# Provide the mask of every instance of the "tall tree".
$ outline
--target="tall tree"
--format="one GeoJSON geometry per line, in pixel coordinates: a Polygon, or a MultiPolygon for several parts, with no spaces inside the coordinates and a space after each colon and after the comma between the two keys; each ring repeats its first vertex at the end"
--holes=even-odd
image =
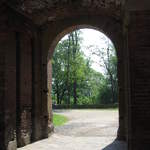
{"type": "Polygon", "coordinates": [[[69,106],[70,102],[70,86],[69,82],[70,76],[70,54],[71,40],[71,35],[68,36],[68,41],[67,54],[67,75],[66,79],[67,91],[67,103],[69,106]]]}
{"type": "Polygon", "coordinates": [[[73,72],[73,93],[74,103],[76,106],[77,102],[77,69],[78,69],[76,65],[78,63],[75,61],[78,61],[77,58],[78,53],[80,49],[79,40],[79,32],[77,31],[75,31],[70,34],[71,35],[72,43],[72,52],[73,58],[72,56],[74,65],[73,72]]]}
{"type": "Polygon", "coordinates": [[[115,53],[114,47],[107,41],[107,48],[100,49],[100,48],[92,46],[90,49],[94,49],[93,55],[98,56],[99,60],[98,64],[106,70],[104,75],[96,71],[91,68],[91,60],[85,57],[80,47],[81,43],[80,31],[74,31],[68,35],[62,40],[58,44],[55,50],[52,63],[53,67],[52,94],[54,99],[56,100],[57,104],[68,104],[66,105],[75,104],[84,104],[107,103],[115,103],[117,99],[116,95],[117,95],[117,59],[115,53]]]}
{"type": "Polygon", "coordinates": [[[61,102],[60,97],[64,97],[64,93],[66,98],[66,102],[68,105],[70,104],[71,94],[73,95],[74,103],[75,104],[77,104],[77,98],[78,76],[78,71],[80,67],[79,66],[80,62],[78,61],[84,61],[80,58],[83,57],[80,50],[80,41],[81,43],[80,31],[75,31],[71,33],[66,37],[66,38],[59,43],[55,50],[55,52],[53,58],[53,78],[55,82],[53,83],[54,88],[53,92],[56,93],[57,97],[57,103],[59,103],[61,102]],[[61,81],[61,83],[66,84],[62,87],[60,86],[60,82],[59,82],[62,77],[64,78],[64,81],[61,81]],[[62,89],[60,90],[59,91],[59,86],[62,89]],[[60,93],[62,93],[62,96],[60,96],[60,93]],[[56,56],[60,56],[59,58],[56,56]],[[60,71],[57,70],[60,69],[60,71]],[[60,92],[57,92],[58,91],[60,92]]]}
{"type": "Polygon", "coordinates": [[[52,83],[53,87],[52,85],[53,91],[53,95],[56,95],[57,99],[57,104],[61,104],[61,101],[64,95],[65,87],[63,86],[65,82],[64,78],[62,77],[65,76],[65,73],[62,68],[63,68],[63,67],[65,63],[62,58],[65,56],[63,56],[64,54],[59,52],[60,48],[63,51],[64,50],[62,45],[60,42],[59,46],[58,44],[56,49],[58,50],[56,54],[55,52],[53,57],[52,64],[52,65],[56,67],[53,67],[52,76],[54,77],[55,75],[55,78],[52,78],[52,83]]]}
{"type": "Polygon", "coordinates": [[[105,75],[107,82],[104,83],[107,84],[107,87],[110,88],[111,92],[111,102],[114,103],[117,101],[117,60],[116,51],[113,45],[110,41],[109,39],[105,39],[105,41],[107,45],[107,47],[99,49],[101,48],[93,46],[88,47],[91,49],[93,55],[94,55],[98,56],[99,60],[100,61],[98,63],[101,68],[102,66],[105,72],[105,75]]]}

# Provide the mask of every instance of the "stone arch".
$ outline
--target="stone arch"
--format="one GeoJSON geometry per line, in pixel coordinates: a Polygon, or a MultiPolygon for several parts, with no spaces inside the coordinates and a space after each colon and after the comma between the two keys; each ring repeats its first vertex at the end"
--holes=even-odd
{"type": "MultiPolygon", "coordinates": [[[[58,34],[69,27],[79,24],[86,24],[98,27],[104,31],[110,33],[111,37],[109,36],[114,43],[119,43],[116,47],[119,56],[118,63],[119,86],[120,106],[120,119],[119,138],[122,139],[128,138],[127,140],[129,149],[149,149],[150,145],[150,138],[149,134],[150,130],[149,113],[149,94],[148,90],[150,86],[149,77],[149,67],[150,65],[148,48],[150,47],[149,42],[149,23],[150,6],[148,0],[138,1],[134,0],[130,1],[124,0],[56,0],[46,1],[42,0],[22,1],[17,0],[11,1],[2,0],[0,3],[1,12],[0,21],[0,58],[0,77],[1,75],[0,84],[0,104],[1,102],[0,111],[0,142],[1,140],[0,149],[4,150],[9,149],[16,149],[16,107],[16,68],[17,70],[16,61],[16,47],[18,46],[16,36],[16,31],[20,34],[30,31],[30,35],[28,41],[32,37],[31,42],[33,44],[24,44],[27,48],[24,49],[32,49],[32,54],[28,57],[32,57],[32,64],[27,66],[32,67],[32,73],[27,74],[32,77],[32,89],[28,93],[33,94],[32,100],[34,103],[32,107],[33,114],[32,119],[32,142],[48,137],[47,124],[48,119],[47,98],[47,64],[48,52],[52,54],[50,46],[58,34]]],[[[21,48],[23,57],[25,53],[21,48]]],[[[23,91],[27,91],[25,87],[23,91]]],[[[26,39],[23,41],[27,42],[26,39]]]]}
{"type": "MultiPolygon", "coordinates": [[[[119,126],[117,138],[121,140],[125,140],[126,138],[126,122],[125,118],[126,104],[124,96],[124,92],[123,90],[125,85],[124,84],[124,75],[123,50],[124,45],[123,41],[122,28],[122,23],[117,21],[113,18],[104,16],[94,16],[96,17],[90,16],[82,16],[81,14],[81,16],[71,18],[68,19],[68,18],[47,24],[47,30],[43,31],[43,33],[44,39],[42,44],[44,45],[43,52],[43,64],[48,64],[47,66],[43,67],[43,74],[47,74],[44,88],[48,89],[48,94],[42,97],[48,98],[48,104],[51,103],[50,93],[51,89],[51,64],[50,60],[52,56],[54,50],[57,44],[62,37],[66,34],[76,29],[82,28],[86,28],[86,27],[95,29],[101,32],[102,32],[110,38],[114,44],[117,50],[118,64],[118,76],[119,96],[119,126]]],[[[52,108],[48,109],[49,114],[52,114],[51,113],[52,108]]],[[[50,123],[52,119],[51,115],[49,117],[50,123]]]]}
{"type": "Polygon", "coordinates": [[[115,20],[115,18],[108,17],[104,16],[90,16],[86,15],[88,16],[84,16],[78,17],[68,18],[54,22],[55,23],[49,23],[45,26],[49,26],[46,28],[48,29],[44,31],[44,37],[45,35],[44,41],[46,38],[46,41],[44,42],[47,46],[46,50],[48,50],[48,58],[51,58],[53,51],[58,42],[63,36],[72,31],[78,29],[84,28],[88,28],[95,29],[103,33],[108,37],[109,37],[114,44],[117,50],[117,55],[119,55],[119,52],[123,43],[123,35],[121,31],[122,31],[122,25],[121,21],[115,20]]]}
{"type": "MultiPolygon", "coordinates": [[[[16,50],[19,45],[18,39],[22,41],[23,45],[20,49],[24,62],[19,61],[18,63],[21,67],[23,71],[20,71],[19,78],[22,78],[25,72],[29,78],[32,77],[32,81],[29,82],[31,88],[29,91],[23,86],[26,84],[21,85],[24,92],[31,96],[32,103],[28,108],[25,104],[24,108],[32,111],[30,116],[26,117],[26,124],[31,123],[31,129],[28,133],[31,135],[31,139],[19,146],[23,146],[29,143],[48,137],[48,132],[51,132],[52,126],[51,127],[52,119],[51,111],[52,109],[48,106],[50,105],[48,100],[50,97],[50,89],[47,85],[49,81],[48,80],[47,68],[47,64],[51,67],[48,61],[48,53],[51,57],[53,52],[52,47],[55,47],[56,38],[70,31],[74,28],[78,26],[86,26],[93,27],[102,31],[112,40],[118,50],[118,65],[119,70],[118,70],[120,86],[119,91],[121,93],[124,91],[124,67],[123,52],[122,50],[124,46],[123,42],[122,21],[118,12],[120,13],[119,7],[116,12],[116,7],[111,2],[110,7],[102,8],[101,5],[97,5],[98,1],[93,2],[91,6],[90,0],[87,6],[82,5],[81,1],[79,1],[75,4],[72,0],[68,5],[67,3],[60,5],[58,0],[57,6],[49,7],[49,11],[44,7],[42,8],[48,12],[43,12],[39,6],[37,11],[36,9],[39,2],[35,5],[34,1],[30,3],[27,2],[22,5],[18,5],[15,9],[15,6],[8,9],[10,12],[6,15],[9,21],[7,22],[2,18],[2,22],[7,24],[6,29],[7,33],[10,26],[13,31],[13,37],[7,36],[9,43],[14,45],[13,56],[9,51],[13,48],[9,47],[7,48],[8,52],[5,56],[7,60],[12,60],[14,65],[13,68],[14,74],[13,78],[14,84],[9,83],[8,85],[9,89],[13,84],[15,90],[18,86],[14,85],[19,83],[16,79],[16,74],[17,66],[15,66],[16,60],[16,55],[19,56],[19,51],[16,50]],[[26,60],[30,59],[30,65],[26,65],[28,71],[26,72],[24,68],[26,60]],[[15,37],[16,31],[21,35],[17,38],[15,37]],[[23,40],[19,37],[24,36],[23,40]],[[23,6],[24,10],[22,13],[22,6],[23,6]],[[14,10],[12,14],[10,10],[14,10]],[[17,19],[12,19],[17,16],[17,19]],[[30,18],[28,13],[28,12],[30,12],[30,18]],[[50,45],[52,46],[50,49],[50,45]]],[[[11,118],[10,130],[6,128],[4,132],[5,132],[9,135],[16,135],[16,123],[11,118]]],[[[16,97],[8,94],[10,97],[5,97],[8,103],[11,99],[13,103],[13,111],[9,108],[4,110],[7,112],[7,110],[11,113],[17,111],[16,104],[16,97]]],[[[7,136],[6,139],[3,143],[6,141],[5,147],[16,147],[17,140],[15,138],[10,140],[7,136]]],[[[124,124],[124,106],[121,110],[120,124],[124,124]]],[[[124,126],[118,129],[124,133],[119,132],[118,137],[121,135],[123,137],[125,136],[124,131],[124,126]]],[[[122,106],[124,103],[124,94],[121,94],[121,98],[120,105],[122,106]]],[[[8,69],[8,71],[12,71],[8,67],[12,65],[10,61],[6,66],[8,69]]],[[[7,79],[11,80],[10,76],[5,76],[7,79]]],[[[7,113],[4,117],[7,123],[7,113]]],[[[26,98],[23,98],[23,101],[26,101],[26,98]]],[[[17,117],[21,117],[20,113],[17,117]]],[[[23,130],[20,126],[19,130],[23,130]]],[[[15,113],[12,114],[16,117],[15,113]]],[[[19,90],[18,94],[21,94],[19,90]]],[[[22,107],[20,111],[23,111],[22,107]]],[[[4,126],[6,124],[2,122],[4,126]]],[[[4,45],[0,43],[2,46],[4,45]]]]}
{"type": "MultiPolygon", "coordinates": [[[[71,32],[75,31],[75,30],[87,28],[89,29],[93,29],[98,31],[102,33],[108,37],[110,39],[111,39],[109,33],[107,34],[108,33],[104,33],[106,32],[102,30],[97,27],[89,25],[83,24],[79,24],[81,25],[77,25],[69,27],[58,34],[55,38],[50,46],[48,54],[48,61],[50,60],[54,51],[56,46],[58,43],[63,37],[71,32]]],[[[116,42],[118,41],[113,40],[113,41],[111,40],[115,47],[119,47],[118,46],[116,46],[120,44],[116,42]]],[[[118,55],[118,50],[117,53],[118,55]]]]}

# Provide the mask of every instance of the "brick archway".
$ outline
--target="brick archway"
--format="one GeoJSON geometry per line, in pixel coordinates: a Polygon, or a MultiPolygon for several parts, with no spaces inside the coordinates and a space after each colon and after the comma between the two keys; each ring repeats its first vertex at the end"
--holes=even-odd
{"type": "Polygon", "coordinates": [[[126,0],[75,0],[53,0],[49,1],[43,0],[22,1],[16,0],[13,1],[3,0],[0,3],[1,12],[0,21],[0,142],[1,140],[0,149],[5,150],[16,149],[17,145],[16,133],[20,131],[21,135],[17,134],[18,138],[22,140],[22,146],[47,137],[49,132],[48,121],[50,125],[51,120],[48,111],[48,105],[47,68],[48,60],[52,55],[55,45],[58,41],[59,34],[64,32],[77,25],[88,25],[101,30],[113,41],[118,51],[118,75],[119,81],[120,117],[119,116],[120,125],[118,137],[120,139],[127,139],[129,146],[129,150],[145,149],[149,150],[150,144],[150,138],[149,134],[150,130],[149,113],[150,115],[149,91],[150,83],[149,78],[150,74],[149,69],[150,64],[149,41],[150,34],[149,29],[150,23],[149,19],[150,11],[149,2],[145,0],[137,2],[137,0],[127,1],[128,5],[126,5],[126,0]],[[16,107],[18,102],[20,108],[16,107]],[[19,116],[17,113],[19,110],[19,116]]]}
{"type": "Polygon", "coordinates": [[[119,95],[119,126],[117,138],[120,140],[126,140],[127,136],[126,132],[127,132],[126,128],[127,128],[127,102],[124,95],[125,94],[123,89],[125,88],[124,74],[124,70],[123,55],[124,51],[123,44],[123,36],[121,33],[121,26],[117,23],[112,26],[109,22],[113,21],[110,18],[108,19],[105,18],[103,21],[103,17],[99,22],[96,18],[98,17],[92,18],[86,16],[82,16],[80,17],[82,18],[78,17],[78,20],[73,18],[70,20],[66,19],[66,21],[64,18],[63,23],[61,20],[61,24],[60,26],[60,22],[56,23],[56,25],[54,25],[54,29],[51,28],[45,31],[45,33],[50,40],[48,41],[43,41],[48,43],[43,44],[49,46],[50,46],[48,50],[47,56],[46,54],[48,65],[48,70],[44,70],[47,71],[48,83],[48,90],[49,92],[48,101],[51,105],[50,90],[51,92],[51,58],[54,50],[57,44],[62,37],[66,34],[72,31],[77,29],[88,28],[92,28],[102,32],[108,36],[113,42],[117,50],[118,64],[118,75],[119,95]],[[55,31],[53,36],[51,31],[55,31]],[[49,32],[49,37],[48,35],[49,32]]]}
{"type": "MultiPolygon", "coordinates": [[[[50,105],[51,101],[49,101],[50,95],[50,87],[48,87],[49,83],[51,77],[48,78],[47,69],[47,64],[50,69],[50,58],[59,39],[65,34],[77,28],[90,27],[97,29],[105,33],[112,40],[115,45],[117,50],[118,60],[118,71],[120,99],[119,105],[120,111],[120,116],[119,120],[120,124],[118,135],[118,139],[123,139],[124,141],[126,137],[126,133],[125,126],[126,122],[125,117],[126,117],[125,110],[126,110],[125,106],[126,101],[124,98],[124,87],[125,89],[124,80],[124,59],[123,55],[124,51],[124,45],[123,41],[124,39],[122,31],[122,25],[121,21],[108,15],[101,14],[93,15],[92,13],[88,14],[83,14],[78,12],[76,16],[65,17],[54,21],[47,21],[44,25],[40,26],[36,26],[30,23],[26,18],[20,19],[20,16],[17,16],[15,22],[10,29],[13,32],[7,32],[6,37],[6,41],[0,44],[7,43],[7,42],[11,44],[7,46],[4,45],[7,50],[12,49],[9,47],[12,47],[14,51],[12,51],[6,55],[7,59],[6,67],[13,65],[10,70],[6,70],[5,73],[9,74],[13,72],[13,76],[4,76],[9,78],[9,88],[13,88],[14,92],[11,96],[12,111],[6,104],[9,103],[10,98],[6,97],[6,103],[4,104],[5,114],[2,124],[3,123],[5,127],[7,122],[9,122],[9,126],[2,133],[8,132],[7,137],[5,137],[3,148],[10,147],[22,146],[44,138],[47,138],[52,129],[52,118],[50,105]],[[14,119],[9,116],[12,112],[14,119]],[[12,83],[10,85],[11,78],[13,78],[12,83]],[[21,25],[25,22],[24,26],[21,25]],[[14,55],[8,55],[12,53],[14,55]],[[17,134],[17,140],[16,137],[16,132],[17,134]]],[[[14,11],[10,10],[12,17],[16,15],[14,11]]],[[[4,90],[4,94],[6,94],[7,90],[4,90]]]]}

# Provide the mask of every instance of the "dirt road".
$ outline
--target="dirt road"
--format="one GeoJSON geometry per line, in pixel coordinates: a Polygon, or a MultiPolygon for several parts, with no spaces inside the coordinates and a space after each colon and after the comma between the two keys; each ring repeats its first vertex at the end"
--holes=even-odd
{"type": "Polygon", "coordinates": [[[65,124],[66,125],[60,127],[56,127],[53,135],[47,139],[43,140],[19,149],[20,150],[126,150],[126,144],[123,142],[114,141],[116,137],[118,125],[118,111],[114,110],[93,110],[87,109],[89,110],[56,110],[53,112],[67,116],[69,118],[69,122],[65,124]]]}

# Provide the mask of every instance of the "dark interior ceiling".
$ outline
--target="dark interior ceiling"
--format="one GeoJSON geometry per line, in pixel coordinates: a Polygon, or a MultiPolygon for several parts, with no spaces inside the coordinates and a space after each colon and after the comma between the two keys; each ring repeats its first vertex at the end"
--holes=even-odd
{"type": "Polygon", "coordinates": [[[57,19],[63,19],[63,17],[76,16],[79,14],[88,15],[86,14],[95,15],[101,15],[106,14],[110,16],[112,16],[117,19],[119,19],[121,15],[121,10],[123,3],[124,0],[8,0],[2,0],[0,4],[4,3],[9,7],[10,7],[16,11],[19,12],[30,19],[36,24],[41,25],[45,23],[45,22],[54,21],[57,19]]]}

